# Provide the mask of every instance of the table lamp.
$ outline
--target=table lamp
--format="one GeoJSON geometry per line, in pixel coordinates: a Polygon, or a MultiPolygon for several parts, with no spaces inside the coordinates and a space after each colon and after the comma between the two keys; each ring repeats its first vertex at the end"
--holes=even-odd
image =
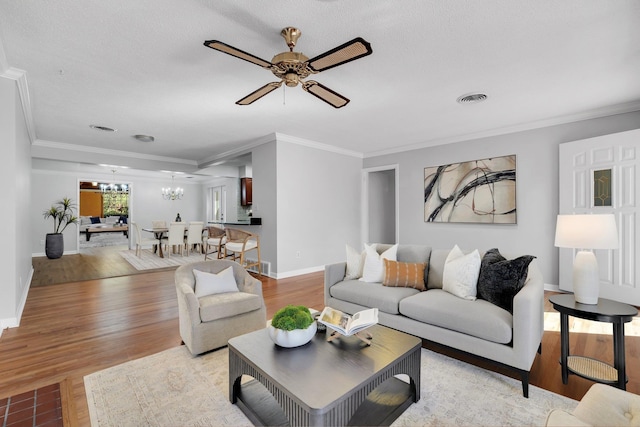
{"type": "Polygon", "coordinates": [[[555,246],[563,248],[574,248],[579,250],[575,257],[573,268],[573,289],[576,302],[584,304],[598,304],[600,278],[597,261],[592,249],[614,249],[618,247],[618,238],[614,214],[576,214],[574,215],[557,215],[557,221],[555,239],[555,246]]]}

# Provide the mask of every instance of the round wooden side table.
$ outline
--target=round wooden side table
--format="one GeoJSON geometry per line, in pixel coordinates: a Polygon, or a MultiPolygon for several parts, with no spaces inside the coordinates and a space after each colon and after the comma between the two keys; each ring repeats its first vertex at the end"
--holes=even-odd
{"type": "Polygon", "coordinates": [[[590,380],[615,386],[625,391],[627,380],[625,362],[625,351],[624,324],[631,321],[638,313],[637,309],[630,305],[606,299],[600,298],[596,305],[582,304],[575,301],[573,294],[562,294],[549,297],[549,301],[560,314],[561,350],[562,382],[567,385],[569,372],[590,380]],[[588,320],[613,323],[614,366],[592,358],[581,356],[570,356],[569,351],[569,326],[568,315],[588,320]]]}

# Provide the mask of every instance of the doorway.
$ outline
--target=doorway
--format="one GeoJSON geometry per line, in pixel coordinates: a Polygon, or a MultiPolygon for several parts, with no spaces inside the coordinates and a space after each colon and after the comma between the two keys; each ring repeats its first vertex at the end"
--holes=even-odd
{"type": "Polygon", "coordinates": [[[363,242],[392,244],[399,243],[399,226],[398,222],[399,214],[398,165],[363,169],[362,231],[363,242]]]}
{"type": "Polygon", "coordinates": [[[80,180],[79,185],[79,203],[78,210],[79,214],[78,229],[78,247],[80,254],[106,247],[121,246],[130,247],[129,219],[130,185],[126,183],[107,183],[96,181],[88,181],[80,180]],[[96,233],[86,232],[89,228],[94,229],[105,229],[105,232],[96,233]],[[118,231],[111,230],[118,226],[118,231]]]}

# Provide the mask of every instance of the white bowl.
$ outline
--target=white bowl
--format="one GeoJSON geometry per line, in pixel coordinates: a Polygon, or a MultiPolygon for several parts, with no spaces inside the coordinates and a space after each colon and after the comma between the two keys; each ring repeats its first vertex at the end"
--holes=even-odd
{"type": "Polygon", "coordinates": [[[316,333],[317,329],[317,325],[315,321],[306,329],[298,329],[290,331],[281,330],[269,325],[268,329],[270,338],[279,346],[288,348],[302,346],[310,341],[316,333]]]}

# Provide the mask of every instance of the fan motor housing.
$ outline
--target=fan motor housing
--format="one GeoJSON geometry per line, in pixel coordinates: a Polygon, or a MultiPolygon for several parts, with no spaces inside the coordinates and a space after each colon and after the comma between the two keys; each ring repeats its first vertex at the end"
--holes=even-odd
{"type": "Polygon", "coordinates": [[[308,77],[312,72],[307,66],[308,57],[299,52],[284,52],[273,56],[271,71],[275,76],[284,80],[286,85],[292,87],[297,85],[301,79],[308,77]]]}

